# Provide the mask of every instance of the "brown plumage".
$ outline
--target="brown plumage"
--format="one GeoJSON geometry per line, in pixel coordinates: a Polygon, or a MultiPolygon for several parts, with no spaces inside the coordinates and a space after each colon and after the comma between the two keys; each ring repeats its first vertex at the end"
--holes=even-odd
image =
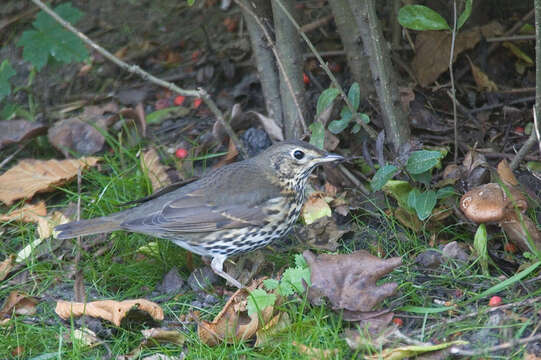
{"type": "Polygon", "coordinates": [[[308,177],[317,165],[344,159],[340,156],[327,153],[307,143],[300,141],[286,141],[275,145],[255,157],[219,168],[210,172],[201,179],[129,209],[103,217],[64,224],[56,227],[57,238],[64,239],[78,236],[122,230],[140,233],[171,240],[178,245],[194,253],[213,258],[211,266],[214,271],[237,287],[241,287],[240,283],[223,271],[223,263],[228,256],[251,251],[267,245],[285,235],[297,219],[304,201],[304,189],[308,177]]]}

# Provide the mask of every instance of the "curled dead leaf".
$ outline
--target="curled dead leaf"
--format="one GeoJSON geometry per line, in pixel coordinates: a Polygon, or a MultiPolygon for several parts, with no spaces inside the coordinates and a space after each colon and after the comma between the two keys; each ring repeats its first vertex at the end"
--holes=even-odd
{"type": "Polygon", "coordinates": [[[96,164],[101,159],[94,157],[85,157],[79,159],[55,160],[43,160],[27,159],[23,160],[0,176],[0,200],[7,205],[11,205],[15,200],[25,198],[30,199],[37,193],[47,192],[52,191],[73,179],[77,175],[77,171],[79,167],[83,170],[96,164]]]}
{"type": "Polygon", "coordinates": [[[351,231],[350,224],[339,227],[336,222],[332,217],[324,217],[317,220],[309,225],[300,227],[301,228],[296,229],[296,235],[304,242],[308,243],[310,247],[317,249],[322,249],[331,251],[335,251],[339,245],[338,240],[340,240],[343,235],[351,231]]]}
{"type": "Polygon", "coordinates": [[[508,162],[505,158],[504,160],[500,161],[497,166],[497,171],[498,175],[505,185],[512,186],[517,186],[520,184],[519,183],[513,172],[510,167],[508,162]]]}
{"type": "Polygon", "coordinates": [[[158,153],[155,148],[151,148],[143,153],[140,160],[141,162],[141,166],[147,174],[151,182],[153,191],[157,191],[158,189],[162,188],[171,184],[171,181],[167,173],[167,168],[160,162],[160,158],[158,153]]]}
{"type": "Polygon", "coordinates": [[[302,209],[301,215],[306,225],[310,225],[319,219],[332,216],[332,212],[330,207],[328,203],[324,197],[322,193],[312,193],[306,201],[302,209]]]}
{"type": "Polygon", "coordinates": [[[32,122],[24,120],[10,120],[8,121],[0,121],[0,149],[10,144],[18,143],[27,139],[35,137],[45,132],[47,128],[44,124],[36,122],[32,122]]]}
{"type": "Polygon", "coordinates": [[[87,303],[70,302],[59,300],[56,306],[55,311],[62,319],[67,320],[72,316],[76,317],[84,315],[100,318],[111,322],[117,326],[120,326],[122,320],[131,309],[135,307],[140,311],[148,313],[154,320],[159,321],[163,320],[164,316],[163,311],[159,305],[146,299],[136,299],[132,300],[119,301],[111,300],[104,300],[87,303]]]}
{"type": "Polygon", "coordinates": [[[292,344],[300,354],[306,356],[312,360],[318,360],[327,359],[332,357],[336,357],[340,351],[337,349],[323,349],[312,347],[307,346],[303,344],[293,341],[292,344]]]}
{"type": "Polygon", "coordinates": [[[44,200],[34,204],[27,203],[22,207],[8,213],[9,214],[0,215],[0,222],[19,221],[25,223],[37,223],[39,220],[39,218],[47,215],[47,211],[44,200]]]}
{"type": "Polygon", "coordinates": [[[6,277],[9,273],[15,264],[16,254],[12,254],[9,256],[0,263],[0,281],[1,281],[6,278],[6,277]]]}
{"type": "Polygon", "coordinates": [[[365,312],[371,310],[386,298],[394,294],[397,288],[397,283],[387,283],[376,287],[376,282],[383,276],[389,273],[395,268],[401,264],[401,258],[397,257],[388,259],[381,259],[362,250],[349,254],[324,254],[316,256],[308,250],[302,253],[310,268],[312,285],[309,289],[308,297],[313,304],[320,305],[323,297],[328,298],[334,309],[341,309],[365,312]]]}
{"type": "Polygon", "coordinates": [[[255,313],[249,316],[247,310],[247,303],[250,292],[258,286],[256,285],[250,287],[237,290],[226,303],[220,313],[216,316],[212,322],[200,321],[198,325],[198,335],[200,340],[207,345],[214,346],[224,342],[229,343],[236,342],[252,338],[260,327],[267,323],[271,318],[274,310],[273,306],[269,306],[261,311],[261,319],[263,323],[260,323],[259,315],[255,313]]]}
{"type": "Polygon", "coordinates": [[[485,91],[492,92],[498,90],[498,86],[491,80],[489,78],[481,69],[474,64],[469,57],[467,57],[469,61],[471,70],[476,84],[479,91],[485,91]]]}
{"type": "Polygon", "coordinates": [[[36,298],[17,291],[12,291],[9,295],[0,312],[0,320],[7,316],[13,313],[17,315],[32,315],[36,313],[36,306],[39,302],[36,298]]]}
{"type": "Polygon", "coordinates": [[[530,251],[534,250],[538,252],[541,251],[541,234],[532,220],[524,214],[518,213],[512,209],[507,209],[504,219],[500,223],[500,225],[508,237],[510,241],[517,245],[522,251],[530,251]],[[533,245],[536,248],[532,250],[528,238],[531,238],[533,245]]]}
{"type": "Polygon", "coordinates": [[[175,329],[159,328],[153,328],[147,329],[141,331],[145,339],[145,343],[153,344],[154,343],[170,343],[180,345],[184,344],[186,337],[183,333],[175,329]]]}

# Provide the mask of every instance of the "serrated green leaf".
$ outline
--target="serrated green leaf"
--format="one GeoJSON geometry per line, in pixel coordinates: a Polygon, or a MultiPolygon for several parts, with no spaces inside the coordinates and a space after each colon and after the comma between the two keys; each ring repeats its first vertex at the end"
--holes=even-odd
{"type": "Polygon", "coordinates": [[[301,254],[296,254],[295,257],[295,266],[300,269],[308,268],[308,265],[303,255],[301,254]]]}
{"type": "Polygon", "coordinates": [[[319,149],[323,149],[324,147],[325,134],[325,130],[323,126],[319,121],[312,123],[309,127],[309,128],[311,132],[310,144],[311,144],[319,148],[319,149]]]}
{"type": "Polygon", "coordinates": [[[17,73],[15,71],[8,60],[4,60],[0,65],[0,100],[7,96],[11,93],[11,84],[9,79],[17,73]]]}
{"type": "Polygon", "coordinates": [[[444,199],[451,196],[455,195],[455,191],[453,187],[449,186],[445,186],[447,187],[440,188],[436,193],[437,200],[438,199],[444,199]]]}
{"type": "Polygon", "coordinates": [[[340,91],[336,88],[328,88],[322,92],[318,99],[316,109],[316,115],[320,115],[323,111],[329,107],[337,96],[339,95],[340,91]]]}
{"type": "MultiPolygon", "coordinates": [[[[418,192],[413,196],[414,208],[417,214],[418,218],[422,221],[428,218],[431,214],[437,202],[436,194],[434,190],[430,190],[423,192],[418,192]]],[[[410,203],[410,198],[408,198],[408,203],[410,203]]],[[[411,192],[414,193],[414,191],[411,192]]]]}
{"type": "Polygon", "coordinates": [[[485,275],[489,275],[488,266],[488,257],[487,246],[488,238],[485,224],[480,224],[475,234],[474,239],[474,249],[476,250],[483,274],[485,275]]]}
{"type": "Polygon", "coordinates": [[[276,294],[270,294],[261,289],[256,289],[251,291],[247,301],[247,305],[248,315],[250,316],[257,313],[259,311],[261,311],[270,306],[274,305],[276,298],[276,294]]]}
{"type": "Polygon", "coordinates": [[[445,19],[435,11],[423,5],[406,5],[399,10],[398,17],[399,23],[404,27],[414,30],[422,31],[427,30],[448,30],[450,28],[445,19]]]}
{"type": "Polygon", "coordinates": [[[358,83],[354,82],[351,86],[348,92],[348,99],[349,101],[352,105],[354,111],[356,112],[358,109],[360,105],[360,87],[358,83]]]}
{"type": "Polygon", "coordinates": [[[279,283],[277,280],[273,279],[267,279],[263,280],[263,282],[264,286],[269,290],[273,290],[279,287],[279,283]]]}
{"type": "Polygon", "coordinates": [[[420,174],[430,170],[439,164],[440,160],[443,156],[441,152],[437,151],[420,150],[412,152],[409,157],[406,166],[406,170],[411,174],[420,174]]]}
{"type": "MultiPolygon", "coordinates": [[[[47,14],[43,12],[39,12],[32,24],[35,30],[28,30],[23,33],[16,46],[23,46],[23,58],[28,61],[39,70],[46,65],[50,55],[56,60],[64,63],[79,62],[85,60],[89,55],[88,51],[82,41],[74,34],[66,30],[47,14]]],[[[64,19],[71,23],[76,23],[84,14],[77,9],[72,7],[70,3],[64,3],[53,10],[64,19]]]]}
{"type": "Polygon", "coordinates": [[[395,165],[385,165],[377,170],[371,181],[371,187],[373,191],[378,191],[383,188],[388,181],[392,179],[392,178],[396,173],[398,169],[395,165]]]}
{"type": "Polygon", "coordinates": [[[472,0],[466,0],[464,10],[459,17],[457,23],[457,30],[459,30],[464,24],[467,21],[471,14],[472,10],[472,0]]]}
{"type": "Polygon", "coordinates": [[[311,286],[310,275],[310,268],[287,268],[284,272],[280,281],[280,285],[279,290],[280,294],[284,296],[289,296],[296,292],[300,294],[304,291],[304,287],[303,280],[309,286],[311,286]]]}

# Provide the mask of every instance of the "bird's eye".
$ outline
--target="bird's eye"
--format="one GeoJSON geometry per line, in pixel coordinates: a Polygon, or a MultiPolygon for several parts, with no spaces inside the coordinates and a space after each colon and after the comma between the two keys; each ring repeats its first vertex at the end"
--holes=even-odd
{"type": "Polygon", "coordinates": [[[299,150],[295,150],[293,154],[294,157],[298,160],[300,160],[304,158],[305,154],[303,151],[299,150]]]}

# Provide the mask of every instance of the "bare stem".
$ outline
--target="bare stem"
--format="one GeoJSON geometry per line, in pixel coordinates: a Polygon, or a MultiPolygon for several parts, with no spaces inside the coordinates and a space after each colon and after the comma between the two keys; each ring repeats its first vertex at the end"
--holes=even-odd
{"type": "Polygon", "coordinates": [[[457,9],[456,0],[453,0],[453,20],[452,39],[450,52],[449,63],[449,71],[450,77],[453,108],[454,137],[454,162],[457,163],[458,157],[458,133],[457,114],[456,93],[453,70],[453,63],[455,43],[456,36],[457,18],[457,9]]]}

